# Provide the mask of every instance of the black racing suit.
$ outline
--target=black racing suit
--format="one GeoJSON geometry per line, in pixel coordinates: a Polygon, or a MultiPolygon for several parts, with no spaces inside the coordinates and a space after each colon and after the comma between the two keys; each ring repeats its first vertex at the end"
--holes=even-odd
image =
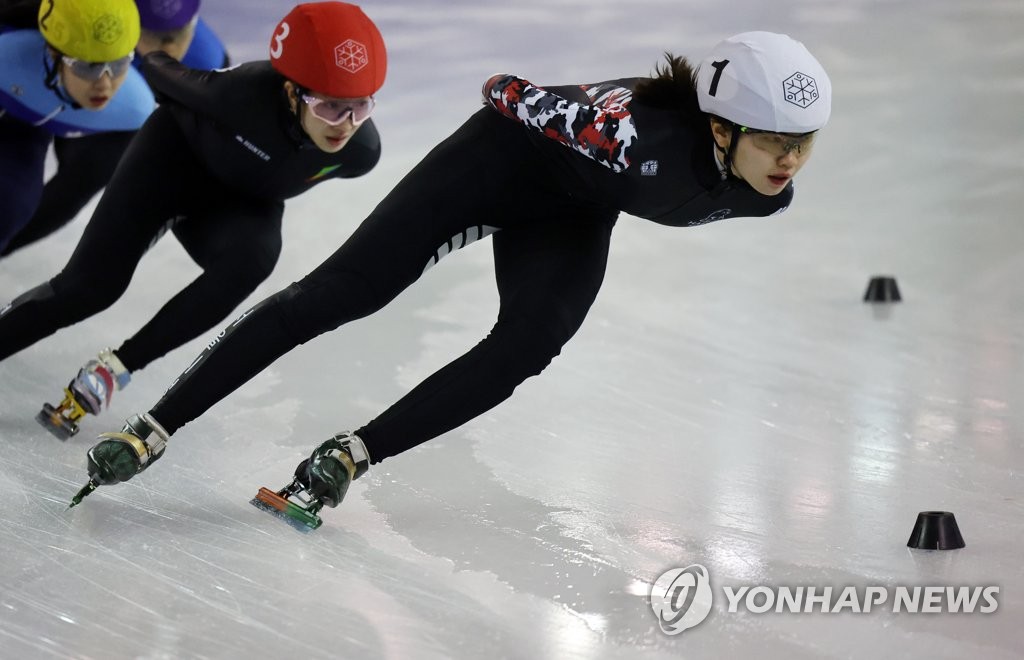
{"type": "Polygon", "coordinates": [[[490,87],[487,98],[509,119],[489,108],[482,109],[435,149],[407,175],[337,251],[310,274],[242,315],[181,375],[151,412],[171,434],[297,345],[382,308],[447,252],[494,230],[493,247],[500,310],[490,334],[468,352],[432,375],[359,431],[374,464],[454,428],[502,402],[525,378],[540,373],[580,327],[602,283],[613,224],[620,210],[667,225],[688,226],[732,216],[767,216],[785,208],[793,196],[791,187],[774,197],[762,196],[741,180],[723,180],[715,163],[710,130],[685,124],[677,111],[656,109],[631,98],[637,79],[542,91],[511,77],[490,87]],[[534,97],[534,105],[515,100],[513,82],[534,97]]]}
{"type": "Polygon", "coordinates": [[[65,269],[54,278],[19,297],[0,312],[0,360],[65,327],[88,317],[113,304],[124,292],[141,257],[170,224],[189,255],[204,271],[173,298],[136,334],[115,351],[130,372],[136,370],[204,332],[226,318],[271,272],[280,253],[283,200],[298,195],[327,178],[360,176],[374,167],[380,156],[379,136],[371,119],[362,125],[342,150],[332,155],[321,151],[305,136],[283,93],[283,79],[266,61],[248,63],[227,71],[190,70],[163,53],[147,54],[144,74],[163,105],[152,114],[125,153],[65,269]]]}

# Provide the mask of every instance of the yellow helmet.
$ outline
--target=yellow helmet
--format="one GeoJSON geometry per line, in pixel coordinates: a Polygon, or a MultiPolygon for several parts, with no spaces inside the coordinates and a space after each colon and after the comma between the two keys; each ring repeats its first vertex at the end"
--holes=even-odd
{"type": "Polygon", "coordinates": [[[129,54],[135,49],[140,35],[140,17],[134,0],[43,0],[39,9],[38,20],[39,29],[48,44],[65,55],[89,62],[104,62],[116,60],[129,54]]]}

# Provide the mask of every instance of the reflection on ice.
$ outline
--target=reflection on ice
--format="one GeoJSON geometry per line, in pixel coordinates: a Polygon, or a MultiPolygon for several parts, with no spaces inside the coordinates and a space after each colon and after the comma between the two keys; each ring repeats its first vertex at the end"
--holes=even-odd
{"type": "MultiPolygon", "coordinates": [[[[408,169],[479,106],[479,84],[499,69],[556,85],[648,73],[665,49],[698,56],[722,36],[753,27],[794,33],[818,52],[837,89],[834,116],[800,178],[794,207],[781,217],[673,231],[623,216],[616,227],[606,284],[583,328],[544,375],[525,383],[507,404],[432,443],[373,468],[315,533],[301,536],[247,504],[259,486],[283,483],[296,463],[327,436],[368,420],[425,375],[480,340],[497,309],[488,241],[448,257],[383,313],[304,345],[176,435],[159,467],[67,511],[68,499],[84,481],[84,456],[94,434],[151,405],[206,341],[203,337],[142,371],[108,415],[87,419],[79,436],[62,444],[40,431],[31,416],[68,381],[69,369],[136,325],[198,272],[179,246],[164,239],[141,265],[125,298],[109,310],[0,364],[0,547],[0,629],[5,657],[641,658],[1018,657],[1022,581],[1012,541],[1024,535],[1021,489],[1024,382],[1022,173],[1020,3],[784,1],[780,3],[574,2],[477,3],[366,3],[390,43],[389,78],[377,101],[385,158],[365,183],[329,183],[289,203],[281,264],[253,298],[262,298],[300,277],[333,251],[408,169]],[[730,615],[719,602],[706,622],[678,636],[663,635],[650,608],[650,586],[666,569],[706,565],[714,585],[1001,585],[1000,612],[996,616],[730,615]],[[918,510],[954,510],[969,547],[944,554],[904,547],[918,510]],[[908,289],[899,307],[862,304],[863,283],[875,272],[893,272],[908,289]]],[[[204,5],[204,17],[225,36],[237,60],[263,57],[269,32],[282,10],[276,4],[224,0],[204,5]]],[[[48,241],[0,261],[0,290],[6,298],[60,271],[85,224],[84,216],[48,241]]]]}

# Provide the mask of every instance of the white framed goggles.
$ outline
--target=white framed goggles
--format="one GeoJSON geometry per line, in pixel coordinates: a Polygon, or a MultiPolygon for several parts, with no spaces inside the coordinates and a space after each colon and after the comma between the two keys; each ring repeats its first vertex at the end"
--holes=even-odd
{"type": "Polygon", "coordinates": [[[339,125],[351,117],[353,125],[357,126],[365,122],[370,116],[375,106],[375,100],[372,96],[346,99],[342,98],[324,98],[308,93],[301,93],[301,98],[314,116],[332,126],[339,125]]]}
{"type": "Polygon", "coordinates": [[[92,82],[96,82],[105,74],[109,74],[112,79],[117,78],[125,74],[134,58],[134,51],[125,56],[116,60],[105,62],[89,62],[65,55],[60,56],[62,61],[76,77],[92,82]]]}

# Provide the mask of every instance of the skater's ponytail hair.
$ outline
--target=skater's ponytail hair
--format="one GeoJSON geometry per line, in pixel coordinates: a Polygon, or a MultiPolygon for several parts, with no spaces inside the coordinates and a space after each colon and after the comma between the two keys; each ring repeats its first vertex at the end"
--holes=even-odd
{"type": "Polygon", "coordinates": [[[707,116],[700,110],[696,88],[696,71],[686,58],[665,52],[665,62],[655,65],[654,75],[640,82],[635,89],[635,98],[645,104],[660,108],[677,110],[685,122],[701,126],[707,126],[707,116]]]}

